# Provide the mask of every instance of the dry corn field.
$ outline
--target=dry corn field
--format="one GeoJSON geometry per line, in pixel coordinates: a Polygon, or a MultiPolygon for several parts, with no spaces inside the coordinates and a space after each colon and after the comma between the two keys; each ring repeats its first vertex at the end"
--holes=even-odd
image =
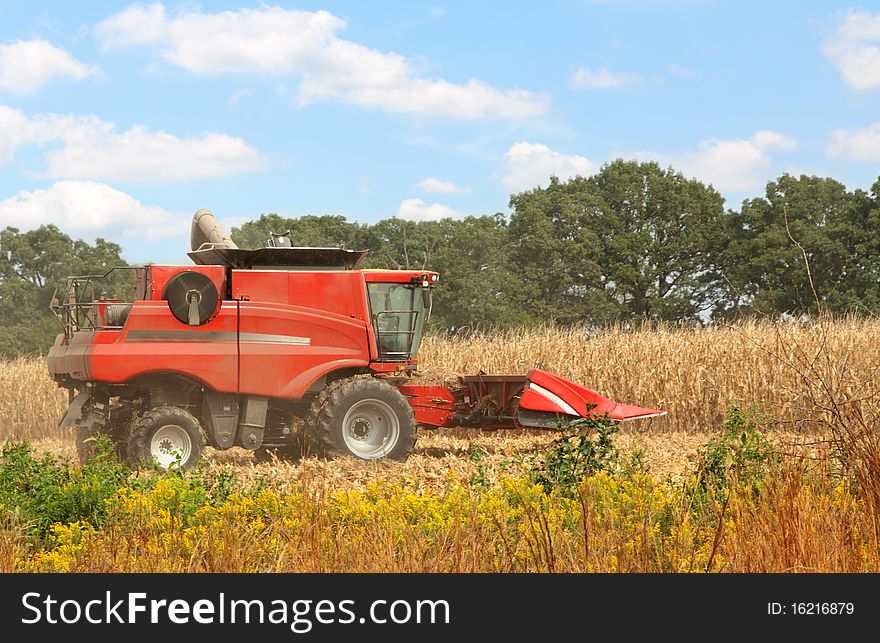
{"type": "MultiPolygon", "coordinates": [[[[426,336],[420,355],[422,381],[446,381],[466,372],[523,373],[538,365],[619,401],[667,410],[669,416],[624,424],[613,440],[626,458],[641,452],[643,468],[620,477],[602,474],[584,481],[579,500],[544,494],[528,480],[532,458],[545,452],[554,434],[528,430],[485,432],[469,429],[420,431],[414,454],[405,462],[308,459],[255,465],[247,451],[209,452],[198,482],[161,481],[140,491],[124,486],[106,502],[106,519],[117,526],[110,532],[90,522],[58,522],[35,540],[28,524],[0,524],[0,570],[117,571],[880,571],[880,497],[878,440],[858,438],[847,454],[863,468],[844,480],[833,458],[837,423],[872,426],[880,409],[876,396],[880,320],[840,319],[803,324],[746,322],[709,329],[660,326],[632,330],[610,329],[597,333],[548,329],[465,337],[426,336]],[[784,461],[759,487],[732,488],[724,504],[694,487],[704,445],[722,426],[732,401],[759,405],[768,419],[762,426],[765,437],[784,461]],[[209,500],[228,481],[241,492],[209,500]]],[[[0,437],[29,438],[36,454],[74,459],[73,441],[55,426],[68,401],[47,376],[43,361],[22,359],[5,363],[0,378],[0,437]]]]}
{"type": "MultiPolygon", "coordinates": [[[[809,395],[826,396],[826,391],[815,390],[817,381],[830,384],[837,390],[872,400],[878,394],[880,379],[874,376],[880,362],[880,320],[846,319],[811,324],[746,322],[713,328],[658,326],[637,330],[610,328],[597,333],[549,328],[472,337],[428,335],[421,349],[420,380],[444,382],[466,373],[525,373],[535,365],[596,390],[614,400],[667,410],[668,416],[624,424],[617,442],[623,447],[642,449],[657,473],[677,477],[691,469],[699,444],[719,428],[732,401],[758,405],[774,417],[772,438],[785,445],[804,441],[819,430],[809,416],[809,395]]],[[[0,374],[0,437],[28,438],[41,450],[54,449],[72,456],[72,440],[56,426],[67,404],[67,395],[48,378],[43,359],[19,359],[5,363],[0,374]]],[[[349,474],[362,481],[371,478],[370,467],[401,469],[403,473],[423,474],[427,481],[444,477],[449,470],[466,470],[468,451],[475,446],[486,452],[490,461],[508,459],[512,454],[533,452],[553,438],[547,431],[502,431],[487,433],[469,429],[421,431],[415,452],[408,465],[355,463],[349,474]]],[[[238,449],[211,457],[216,463],[246,462],[250,456],[238,449]]],[[[331,472],[350,467],[311,461],[310,465],[331,472]]]]}
{"type": "Polygon", "coordinates": [[[709,328],[660,326],[634,331],[613,328],[592,334],[579,330],[546,329],[533,332],[510,332],[482,338],[427,337],[421,352],[423,377],[438,380],[476,371],[524,373],[539,363],[544,369],[587,386],[616,401],[667,410],[668,416],[649,421],[644,428],[653,432],[701,432],[718,428],[732,400],[747,404],[757,403],[793,429],[802,428],[797,421],[805,419],[811,393],[822,397],[826,393],[815,388],[820,381],[868,399],[880,392],[880,378],[874,377],[880,363],[880,321],[859,319],[817,321],[811,324],[746,322],[709,328]]]}

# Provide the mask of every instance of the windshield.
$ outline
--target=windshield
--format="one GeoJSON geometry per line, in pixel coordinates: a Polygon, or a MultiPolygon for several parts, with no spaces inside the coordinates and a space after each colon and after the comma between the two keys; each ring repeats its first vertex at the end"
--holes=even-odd
{"type": "Polygon", "coordinates": [[[430,312],[430,289],[410,284],[373,282],[367,284],[373,325],[377,340],[380,361],[407,361],[416,357],[419,348],[426,319],[430,312]]]}

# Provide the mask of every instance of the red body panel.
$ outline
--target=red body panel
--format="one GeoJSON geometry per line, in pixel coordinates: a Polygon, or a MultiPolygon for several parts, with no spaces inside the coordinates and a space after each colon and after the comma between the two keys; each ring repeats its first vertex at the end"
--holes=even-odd
{"type": "Polygon", "coordinates": [[[440,385],[424,385],[402,384],[397,387],[408,400],[410,405],[413,409],[416,423],[432,426],[449,426],[454,409],[456,398],[448,386],[440,385]]]}
{"type": "MultiPolygon", "coordinates": [[[[238,354],[237,346],[238,302],[225,301],[214,318],[203,326],[191,327],[178,321],[171,313],[165,301],[141,301],[134,303],[122,331],[98,331],[98,338],[106,338],[107,342],[93,341],[86,357],[87,379],[115,383],[121,383],[143,374],[161,372],[187,375],[218,391],[235,392],[238,388],[238,354]]],[[[71,343],[80,335],[76,333],[71,343]]]]}
{"type": "Polygon", "coordinates": [[[241,393],[296,399],[302,396],[312,383],[333,370],[352,367],[368,367],[370,360],[367,341],[367,325],[363,320],[304,307],[270,303],[242,301],[240,305],[240,333],[241,393]]]}
{"type": "Polygon", "coordinates": [[[79,380],[122,383],[150,373],[175,373],[188,376],[219,392],[298,399],[322,376],[342,368],[369,369],[373,363],[377,371],[398,371],[414,367],[415,359],[406,365],[375,362],[377,354],[366,289],[366,281],[393,281],[406,283],[433,274],[422,271],[282,270],[240,270],[217,266],[175,266],[151,265],[145,295],[149,300],[134,302],[122,330],[80,330],[67,340],[61,335],[49,355],[49,372],[79,380]],[[175,319],[163,297],[168,280],[182,271],[194,271],[208,276],[224,299],[216,315],[203,325],[192,327],[175,319]]]}
{"type": "Polygon", "coordinates": [[[240,325],[241,393],[297,399],[320,377],[336,369],[368,366],[371,358],[368,333],[369,311],[367,307],[365,286],[362,273],[354,271],[298,271],[232,270],[233,297],[240,299],[240,325]]]}

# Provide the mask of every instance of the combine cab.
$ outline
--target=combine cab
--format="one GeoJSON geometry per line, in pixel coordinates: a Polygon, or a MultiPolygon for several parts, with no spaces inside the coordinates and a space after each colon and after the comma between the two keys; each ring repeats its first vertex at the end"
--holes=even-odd
{"type": "Polygon", "coordinates": [[[69,277],[65,293],[57,293],[52,306],[65,327],[48,355],[48,371],[59,385],[69,390],[71,403],[60,424],[75,428],[81,461],[90,459],[94,435],[108,434],[121,457],[135,464],[147,459],[164,468],[195,465],[206,445],[222,450],[237,446],[254,451],[258,460],[276,455],[293,458],[307,452],[327,456],[351,455],[364,459],[405,459],[414,447],[417,424],[429,428],[459,426],[487,428],[554,427],[561,417],[577,418],[598,412],[620,421],[662,415],[661,411],[618,404],[570,381],[537,369],[526,375],[467,375],[453,385],[421,385],[411,378],[439,274],[426,270],[356,270],[366,252],[332,248],[294,248],[287,235],[272,235],[269,247],[253,250],[238,249],[207,210],[199,210],[193,220],[191,266],[149,265],[135,268],[136,295],[131,302],[94,296],[104,276],[69,277]]]}

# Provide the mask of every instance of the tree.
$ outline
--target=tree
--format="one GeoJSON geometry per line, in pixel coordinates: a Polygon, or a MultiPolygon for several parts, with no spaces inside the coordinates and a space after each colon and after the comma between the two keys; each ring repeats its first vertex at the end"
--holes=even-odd
{"type": "MultiPolygon", "coordinates": [[[[61,327],[48,309],[55,287],[63,284],[68,275],[104,274],[112,267],[127,265],[120,255],[121,246],[98,238],[93,246],[82,240],[73,240],[53,225],[44,225],[37,229],[23,233],[12,226],[0,231],[0,317],[3,321],[0,331],[0,355],[9,356],[47,351],[61,327]]],[[[123,274],[103,284],[110,296],[130,296],[131,274],[123,274]]]]}
{"type": "Polygon", "coordinates": [[[585,179],[577,178],[562,184],[556,177],[552,177],[549,186],[512,196],[509,204],[513,210],[509,230],[511,242],[511,270],[520,283],[520,289],[516,296],[519,307],[538,320],[566,323],[601,316],[606,304],[602,286],[601,246],[588,215],[595,205],[593,196],[588,192],[585,179]]]}
{"type": "Polygon", "coordinates": [[[373,268],[396,269],[430,269],[436,252],[443,242],[443,226],[438,221],[425,221],[419,222],[400,219],[395,217],[381,220],[370,227],[371,254],[367,258],[364,265],[373,268]]]}
{"type": "Polygon", "coordinates": [[[261,215],[259,219],[247,222],[240,227],[234,227],[231,232],[231,237],[241,248],[259,248],[266,247],[271,233],[283,233],[290,230],[293,246],[330,247],[343,247],[355,250],[372,248],[372,242],[369,232],[369,226],[349,222],[343,215],[307,215],[296,218],[288,218],[272,213],[261,215]]]}
{"type": "Polygon", "coordinates": [[[469,217],[459,220],[449,218],[438,221],[410,221],[397,218],[384,219],[370,227],[370,235],[374,248],[364,262],[365,267],[392,269],[421,269],[440,272],[440,286],[435,290],[431,327],[436,328],[469,327],[507,325],[528,321],[528,316],[518,309],[512,295],[518,288],[508,268],[508,251],[509,239],[503,214],[491,216],[469,217]]]}
{"type": "Polygon", "coordinates": [[[598,324],[641,319],[694,320],[713,305],[719,294],[717,257],[731,222],[723,207],[723,198],[712,188],[654,163],[616,160],[588,179],[578,177],[563,183],[554,177],[548,187],[512,196],[510,233],[513,240],[513,266],[524,283],[522,305],[545,319],[566,323],[585,321],[598,324]]]}
{"type": "Polygon", "coordinates": [[[778,180],[767,183],[765,197],[745,201],[737,217],[737,229],[723,255],[724,271],[731,293],[729,306],[717,314],[751,313],[803,315],[817,313],[819,305],[829,312],[877,312],[880,308],[877,284],[878,275],[876,229],[878,215],[870,197],[863,190],[848,191],[844,185],[832,179],[813,176],[794,177],[784,173],[778,180]]]}
{"type": "Polygon", "coordinates": [[[620,305],[621,317],[670,320],[693,320],[713,305],[718,292],[718,253],[724,246],[731,221],[724,211],[724,198],[714,189],[671,169],[664,170],[657,163],[641,163],[616,160],[588,180],[590,191],[598,197],[599,205],[592,220],[601,223],[605,231],[596,230],[603,242],[604,285],[606,292],[620,305]]]}
{"type": "Polygon", "coordinates": [[[439,243],[434,250],[428,267],[441,273],[441,281],[434,295],[434,328],[478,328],[520,325],[531,322],[533,318],[516,304],[516,295],[522,286],[510,270],[509,245],[509,234],[504,216],[500,213],[492,216],[467,217],[462,220],[445,219],[439,223],[439,243]]]}

